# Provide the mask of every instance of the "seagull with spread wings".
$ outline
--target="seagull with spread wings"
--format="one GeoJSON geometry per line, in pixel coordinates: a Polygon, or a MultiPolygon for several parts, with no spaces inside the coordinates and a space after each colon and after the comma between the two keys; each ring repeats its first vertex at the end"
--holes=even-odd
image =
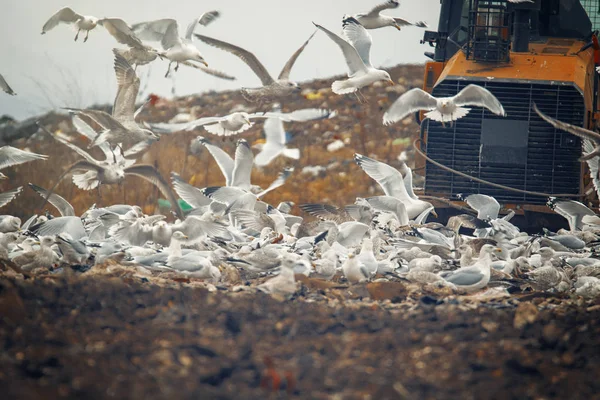
{"type": "Polygon", "coordinates": [[[104,142],[108,142],[113,146],[126,144],[136,144],[143,141],[150,140],[158,140],[158,137],[151,130],[140,127],[135,120],[135,102],[139,89],[140,81],[133,69],[121,55],[115,54],[114,67],[118,85],[118,89],[112,111],[112,115],[100,110],[95,110],[67,109],[71,112],[83,115],[94,121],[104,129],[92,142],[89,147],[94,147],[104,142]]]}
{"type": "Polygon", "coordinates": [[[405,170],[406,180],[402,173],[389,165],[359,154],[355,154],[354,157],[356,163],[373,179],[380,185],[386,195],[400,200],[404,204],[409,219],[413,220],[417,219],[424,222],[429,213],[436,215],[433,205],[430,203],[419,199],[415,194],[412,187],[412,171],[403,162],[401,170],[405,170]]]}
{"type": "Polygon", "coordinates": [[[384,114],[383,119],[384,125],[390,125],[405,118],[409,115],[422,110],[428,111],[425,115],[427,118],[444,123],[448,122],[452,123],[457,120],[464,117],[469,113],[470,109],[462,106],[474,106],[486,108],[496,115],[505,116],[506,114],[502,105],[498,99],[487,89],[474,84],[469,84],[454,96],[450,97],[437,98],[419,88],[412,89],[400,96],[390,107],[384,114]]]}
{"type": "Polygon", "coordinates": [[[195,29],[198,24],[206,26],[215,20],[220,15],[218,11],[210,11],[193,20],[188,26],[186,32],[185,37],[180,37],[178,21],[171,19],[163,19],[135,24],[131,28],[141,40],[154,41],[160,41],[162,46],[165,51],[163,55],[170,60],[169,66],[167,71],[165,77],[169,75],[172,63],[176,63],[175,71],[177,71],[180,63],[188,63],[188,61],[195,61],[208,66],[204,58],[192,41],[192,37],[195,29]]]}
{"type": "Polygon", "coordinates": [[[253,126],[252,120],[274,118],[287,122],[298,122],[325,119],[335,116],[335,111],[326,109],[308,108],[285,113],[279,110],[275,110],[270,112],[257,112],[253,113],[237,112],[221,117],[203,117],[190,122],[180,123],[160,123],[150,124],[151,128],[159,133],[166,134],[181,131],[191,131],[199,127],[204,127],[205,130],[212,134],[219,136],[229,136],[236,135],[245,131],[253,126]]]}
{"type": "Polygon", "coordinates": [[[291,57],[287,62],[276,80],[272,77],[263,65],[254,54],[242,48],[229,43],[212,38],[203,35],[195,34],[197,38],[210,45],[229,52],[238,57],[247,64],[260,79],[263,85],[261,88],[242,88],[242,95],[249,101],[263,101],[274,98],[285,97],[290,95],[299,91],[299,87],[297,83],[290,80],[289,76],[292,68],[297,59],[308,44],[314,35],[314,32],[308,39],[291,57]]]}
{"type": "Polygon", "coordinates": [[[107,143],[103,143],[100,147],[105,154],[106,158],[104,161],[99,161],[80,148],[48,131],[44,126],[38,124],[41,129],[80,155],[83,159],[77,161],[68,167],[66,171],[59,177],[53,186],[47,193],[46,201],[48,201],[57,185],[71,172],[78,171],[83,173],[73,176],[73,182],[80,188],[84,190],[91,190],[107,184],[121,184],[128,175],[140,177],[156,186],[176,210],[178,217],[183,218],[183,213],[179,206],[174,193],[167,181],[163,178],[155,167],[151,165],[135,164],[135,160],[125,158],[118,152],[120,147],[110,148],[107,143]]]}
{"type": "Polygon", "coordinates": [[[336,34],[317,24],[313,23],[316,27],[325,33],[339,46],[342,51],[349,70],[348,77],[350,78],[345,80],[334,81],[332,85],[332,91],[337,94],[344,94],[353,93],[365,86],[367,86],[377,81],[385,81],[393,85],[394,83],[387,71],[374,68],[371,64],[370,59],[370,52],[372,41],[370,34],[365,29],[355,18],[345,16],[342,22],[344,39],[336,34]]]}
{"type": "Polygon", "coordinates": [[[253,146],[261,151],[255,156],[254,162],[257,166],[262,167],[269,164],[280,155],[296,160],[300,159],[300,150],[297,148],[286,148],[286,134],[282,120],[278,118],[270,118],[265,121],[263,128],[265,135],[265,143],[258,144],[253,146]]]}
{"type": "Polygon", "coordinates": [[[99,18],[92,16],[84,16],[75,12],[69,7],[64,7],[51,16],[48,21],[44,25],[41,34],[45,34],[61,23],[73,24],[77,30],[77,33],[74,40],[77,41],[79,35],[82,30],[87,32],[83,42],[86,42],[89,35],[89,31],[93,30],[99,24],[99,18]]]}
{"type": "Polygon", "coordinates": [[[391,26],[399,30],[405,26],[415,26],[424,28],[428,26],[425,22],[421,21],[413,23],[401,18],[382,15],[381,12],[387,9],[394,9],[399,7],[399,2],[395,0],[390,0],[376,6],[367,13],[360,13],[352,16],[357,19],[359,23],[363,25],[365,29],[376,29],[391,26]]]}

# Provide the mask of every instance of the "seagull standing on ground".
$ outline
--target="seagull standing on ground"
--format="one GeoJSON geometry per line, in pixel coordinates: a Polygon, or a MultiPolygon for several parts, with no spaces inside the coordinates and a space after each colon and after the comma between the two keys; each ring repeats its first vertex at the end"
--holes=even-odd
{"type": "Polygon", "coordinates": [[[394,84],[388,72],[374,68],[371,64],[370,59],[370,52],[372,41],[370,34],[365,29],[355,18],[345,16],[342,22],[344,39],[323,27],[313,22],[316,27],[324,32],[339,46],[342,51],[348,67],[349,71],[347,80],[334,81],[332,85],[332,91],[337,94],[344,94],[353,93],[365,86],[367,86],[377,81],[385,81],[394,84]]]}

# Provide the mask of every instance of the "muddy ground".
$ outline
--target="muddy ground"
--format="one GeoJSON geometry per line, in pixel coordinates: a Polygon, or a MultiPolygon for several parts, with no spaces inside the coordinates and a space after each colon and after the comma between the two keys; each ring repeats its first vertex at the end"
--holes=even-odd
{"type": "Polygon", "coordinates": [[[0,277],[0,384],[4,399],[106,398],[151,399],[250,399],[273,398],[338,399],[551,399],[584,399],[600,398],[600,301],[586,302],[577,298],[541,293],[514,294],[509,298],[476,299],[472,296],[446,296],[412,290],[404,282],[378,283],[349,287],[305,281],[293,299],[283,301],[249,289],[237,292],[230,288],[185,281],[160,285],[138,276],[44,276],[25,280],[17,276],[0,277]]]}

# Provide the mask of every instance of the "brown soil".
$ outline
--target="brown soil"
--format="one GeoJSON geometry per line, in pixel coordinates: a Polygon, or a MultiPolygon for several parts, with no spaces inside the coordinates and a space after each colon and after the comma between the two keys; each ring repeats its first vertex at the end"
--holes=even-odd
{"type": "Polygon", "coordinates": [[[560,298],[540,293],[500,300],[477,301],[465,296],[445,296],[415,291],[401,282],[373,283],[366,286],[336,288],[335,284],[313,284],[307,279],[293,300],[280,301],[254,291],[234,292],[231,288],[172,281],[167,285],[159,285],[140,277],[81,276],[50,275],[24,280],[11,276],[0,279],[0,384],[5,398],[32,399],[76,398],[179,399],[221,398],[229,399],[294,398],[319,399],[550,399],[597,399],[600,392],[600,302],[587,303],[575,298],[560,298]]]}

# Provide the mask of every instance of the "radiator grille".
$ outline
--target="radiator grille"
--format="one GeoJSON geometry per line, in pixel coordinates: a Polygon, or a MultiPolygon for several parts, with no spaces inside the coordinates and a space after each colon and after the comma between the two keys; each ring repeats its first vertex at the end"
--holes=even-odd
{"type": "MultiPolygon", "coordinates": [[[[534,101],[544,113],[562,121],[581,126],[584,121],[584,105],[582,96],[573,86],[561,85],[485,81],[476,83],[487,88],[501,101],[507,113],[506,119],[514,120],[514,125],[523,127],[528,136],[521,161],[517,163],[503,163],[500,158],[490,162],[479,159],[482,148],[482,126],[487,119],[487,125],[495,124],[489,120],[504,119],[475,106],[467,116],[455,122],[453,127],[433,121],[425,121],[427,132],[427,153],[433,159],[451,168],[485,180],[519,189],[549,193],[562,193],[577,194],[579,190],[581,143],[579,138],[562,131],[558,131],[540,118],[530,107],[534,101]]],[[[493,196],[503,202],[544,204],[545,198],[508,191],[471,181],[427,163],[425,190],[427,194],[453,197],[459,194],[481,193],[493,196]]],[[[433,95],[437,97],[453,96],[470,83],[462,80],[445,80],[434,88],[433,95]]]]}

